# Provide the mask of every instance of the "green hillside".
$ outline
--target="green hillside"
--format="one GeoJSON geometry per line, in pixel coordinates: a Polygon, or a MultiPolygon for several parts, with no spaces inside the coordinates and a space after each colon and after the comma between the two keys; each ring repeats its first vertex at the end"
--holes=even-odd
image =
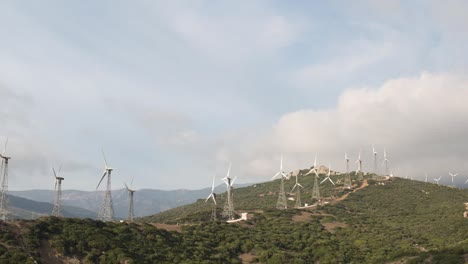
{"type": "MultiPolygon", "coordinates": [[[[19,221],[11,223],[0,223],[0,263],[75,263],[319,263],[464,263],[468,258],[468,219],[463,218],[463,203],[468,201],[468,190],[459,189],[397,178],[375,181],[369,174],[364,182],[355,182],[356,187],[362,187],[342,200],[312,208],[279,210],[274,209],[280,181],[270,182],[234,190],[237,212],[250,212],[249,220],[233,224],[204,221],[210,217],[211,205],[201,200],[193,204],[174,209],[142,220],[148,223],[107,223],[91,220],[44,218],[34,221],[19,221]],[[168,223],[179,222],[179,225],[165,225],[149,223],[156,220],[163,220],[168,223]]],[[[304,187],[304,202],[309,202],[313,177],[303,175],[300,180],[304,187]]],[[[342,197],[348,190],[337,190],[336,197],[342,197]]],[[[294,179],[286,183],[286,189],[293,185],[294,179]]],[[[322,193],[326,195],[330,188],[322,188],[322,193]]],[[[331,176],[336,180],[343,176],[331,176]]],[[[290,201],[289,206],[293,206],[295,201],[290,201]]],[[[223,202],[219,196],[220,208],[223,202]]]]}

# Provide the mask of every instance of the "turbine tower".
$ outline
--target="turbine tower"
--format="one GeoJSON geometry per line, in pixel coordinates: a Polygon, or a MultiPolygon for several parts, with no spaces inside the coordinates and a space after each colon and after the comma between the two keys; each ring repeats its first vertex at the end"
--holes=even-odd
{"type": "MultiPolygon", "coordinates": [[[[325,179],[320,182],[320,184],[321,184],[328,180],[329,181],[331,182],[334,187],[335,185],[335,183],[331,180],[330,175],[331,177],[331,165],[329,165],[328,173],[325,179]]],[[[333,199],[334,196],[331,188],[330,190],[330,195],[333,199]]]]}
{"type": "Polygon", "coordinates": [[[378,154],[375,149],[374,145],[372,145],[373,157],[373,167],[374,179],[376,178],[378,173],[377,158],[377,154],[378,154]]]}
{"type": "Polygon", "coordinates": [[[345,188],[351,189],[352,185],[351,180],[349,169],[349,162],[350,160],[348,156],[347,157],[347,153],[345,153],[346,169],[346,173],[344,185],[345,188]]]}
{"type": "Polygon", "coordinates": [[[8,164],[11,157],[6,156],[6,150],[8,142],[8,138],[7,137],[2,154],[0,154],[1,162],[0,172],[1,176],[1,185],[0,206],[0,219],[1,221],[5,221],[9,220],[9,216],[10,214],[9,210],[8,191],[8,164]]]}
{"type": "Polygon", "coordinates": [[[292,192],[297,186],[296,195],[296,202],[295,207],[298,208],[302,206],[301,197],[301,188],[303,188],[303,187],[298,181],[299,174],[297,174],[296,177],[296,183],[293,187],[291,191],[292,192]]]}
{"type": "Polygon", "coordinates": [[[54,168],[52,168],[55,178],[55,186],[56,196],[54,206],[52,213],[53,216],[58,217],[62,217],[61,210],[61,198],[62,190],[61,188],[62,182],[64,179],[64,178],[59,176],[61,171],[61,166],[60,166],[57,174],[54,168]]]}
{"type": "Polygon", "coordinates": [[[452,187],[455,187],[454,182],[454,177],[458,176],[458,173],[453,174],[451,173],[448,174],[451,176],[452,183],[452,187]]]}
{"type": "Polygon", "coordinates": [[[127,221],[129,222],[133,222],[134,216],[134,192],[135,194],[136,190],[132,189],[133,181],[133,177],[129,188],[125,182],[124,184],[128,192],[129,204],[128,216],[127,221]]]}
{"type": "Polygon", "coordinates": [[[205,203],[211,198],[213,201],[211,213],[211,221],[217,221],[217,214],[216,210],[217,205],[216,200],[216,194],[214,192],[215,176],[213,176],[213,180],[211,193],[210,194],[205,201],[205,203]]]}
{"type": "Polygon", "coordinates": [[[315,174],[314,178],[314,182],[311,199],[316,199],[318,204],[320,201],[320,189],[318,181],[319,175],[318,176],[317,165],[317,153],[316,153],[313,167],[306,175],[313,173],[315,174]]]}
{"type": "Polygon", "coordinates": [[[223,216],[228,218],[228,220],[233,220],[234,218],[235,212],[234,214],[233,196],[232,194],[233,184],[237,177],[236,177],[232,180],[230,177],[230,173],[231,163],[230,163],[226,177],[222,179],[225,183],[227,187],[227,198],[224,207],[223,216]]]}
{"type": "Polygon", "coordinates": [[[361,149],[359,152],[358,158],[356,162],[358,165],[358,167],[356,173],[358,176],[358,180],[362,180],[363,179],[362,170],[362,166],[361,153],[361,149]]]}
{"type": "Polygon", "coordinates": [[[387,176],[389,172],[388,171],[388,161],[389,161],[387,157],[386,150],[384,147],[384,159],[382,163],[382,166],[384,166],[384,172],[385,176],[387,176]]]}
{"type": "Polygon", "coordinates": [[[279,176],[281,176],[280,187],[277,204],[276,203],[276,208],[279,209],[287,209],[287,201],[285,192],[284,187],[284,179],[289,179],[283,171],[283,156],[281,155],[280,165],[280,169],[272,178],[272,180],[279,176]]]}
{"type": "Polygon", "coordinates": [[[434,181],[438,182],[437,183],[438,186],[439,184],[439,182],[441,178],[441,177],[440,175],[438,179],[434,178],[434,181]]]}
{"type": "Polygon", "coordinates": [[[103,175],[96,188],[96,190],[97,190],[104,178],[107,176],[107,183],[103,205],[99,211],[98,216],[98,220],[105,221],[112,221],[114,213],[113,206],[111,190],[111,172],[114,170],[108,166],[104,152],[103,150],[102,153],[105,164],[105,169],[103,175]]]}

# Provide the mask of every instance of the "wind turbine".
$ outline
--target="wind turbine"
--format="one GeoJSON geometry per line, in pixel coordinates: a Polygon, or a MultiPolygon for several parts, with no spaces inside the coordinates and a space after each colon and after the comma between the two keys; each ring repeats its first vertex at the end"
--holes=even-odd
{"type": "Polygon", "coordinates": [[[134,192],[135,194],[136,190],[132,189],[133,181],[133,176],[132,178],[130,186],[129,188],[125,182],[124,184],[128,192],[129,204],[129,208],[127,221],[132,222],[133,222],[134,216],[134,192]]]}
{"type": "Polygon", "coordinates": [[[358,163],[358,168],[356,172],[358,175],[358,180],[362,180],[363,176],[362,178],[362,166],[361,153],[361,149],[359,152],[358,159],[356,161],[357,165],[358,163]]]}
{"type": "Polygon", "coordinates": [[[210,195],[206,198],[205,203],[211,198],[213,201],[212,208],[211,221],[216,221],[217,219],[216,208],[217,204],[216,199],[216,194],[214,193],[215,183],[215,178],[216,176],[214,174],[213,178],[212,187],[210,195]]]}
{"type": "Polygon", "coordinates": [[[318,181],[319,177],[317,169],[317,153],[316,153],[313,167],[306,175],[313,173],[315,174],[314,178],[314,182],[311,199],[316,199],[319,204],[320,200],[320,189],[318,181]]]}
{"type": "Polygon", "coordinates": [[[230,162],[228,169],[226,177],[222,179],[225,183],[227,187],[227,198],[224,207],[223,215],[229,219],[230,220],[234,219],[234,209],[232,191],[233,187],[232,187],[237,177],[237,175],[233,180],[230,178],[230,174],[231,164],[230,162]]]}
{"type": "Polygon", "coordinates": [[[278,196],[278,198],[276,206],[277,209],[287,209],[287,204],[286,195],[284,189],[284,179],[289,179],[283,171],[283,155],[281,155],[280,164],[280,169],[272,178],[272,180],[279,176],[281,176],[280,184],[280,188],[278,196]]]}
{"type": "Polygon", "coordinates": [[[104,158],[105,167],[103,175],[96,188],[96,190],[97,190],[104,178],[107,176],[107,183],[104,200],[104,203],[100,210],[98,214],[98,220],[105,221],[112,221],[114,213],[113,206],[111,191],[111,173],[113,169],[109,167],[103,150],[102,149],[103,160],[104,158]]]}
{"type": "Polygon", "coordinates": [[[1,185],[0,206],[0,220],[5,221],[7,221],[10,213],[9,212],[8,190],[8,164],[11,157],[6,156],[6,151],[8,142],[8,138],[7,136],[5,143],[3,151],[0,155],[1,161],[1,167],[0,173],[2,178],[1,179],[1,185]]]}
{"type": "Polygon", "coordinates": [[[382,166],[386,165],[385,166],[385,172],[384,170],[385,176],[388,175],[388,163],[389,161],[387,157],[386,149],[384,147],[384,159],[382,163],[382,166]]]}
{"type": "Polygon", "coordinates": [[[439,182],[441,178],[441,177],[440,175],[438,179],[434,178],[434,181],[438,182],[437,183],[438,186],[439,184],[439,182]]]}
{"type": "Polygon", "coordinates": [[[346,173],[344,187],[350,189],[351,189],[352,184],[351,181],[349,169],[349,162],[350,160],[348,156],[347,157],[347,153],[345,153],[346,169],[346,173]]]}
{"type": "Polygon", "coordinates": [[[376,176],[378,172],[377,173],[378,168],[377,163],[377,154],[378,154],[375,149],[374,145],[372,145],[373,157],[373,172],[376,176]]]}
{"type": "Polygon", "coordinates": [[[451,178],[452,182],[452,186],[455,187],[454,182],[454,177],[458,176],[458,173],[453,174],[451,173],[448,174],[450,175],[452,179],[451,178]]]}
{"type": "Polygon", "coordinates": [[[301,197],[301,188],[303,188],[303,187],[298,181],[299,174],[297,174],[296,177],[296,183],[293,187],[291,191],[292,192],[297,186],[296,195],[296,202],[295,207],[298,208],[302,206],[301,197]]]}
{"type": "Polygon", "coordinates": [[[428,180],[428,175],[426,171],[425,176],[425,181],[427,184],[428,180]]]}
{"type": "MultiPolygon", "coordinates": [[[[333,186],[335,186],[335,183],[331,180],[330,175],[331,177],[331,165],[329,165],[328,173],[325,179],[320,182],[320,184],[321,184],[328,180],[329,181],[331,182],[333,186]]],[[[333,187],[331,187],[330,192],[330,196],[333,198],[334,197],[332,189],[333,187]]]]}
{"type": "Polygon", "coordinates": [[[59,173],[56,173],[55,168],[52,168],[54,174],[55,180],[55,186],[56,196],[53,210],[52,215],[56,217],[60,217],[62,216],[61,211],[61,195],[62,193],[61,188],[62,182],[64,179],[64,178],[59,176],[61,171],[61,167],[60,165],[58,172],[59,173]]]}

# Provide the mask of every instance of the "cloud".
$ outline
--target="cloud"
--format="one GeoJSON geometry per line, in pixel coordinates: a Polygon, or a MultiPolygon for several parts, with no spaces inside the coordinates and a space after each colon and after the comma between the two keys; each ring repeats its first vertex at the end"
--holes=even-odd
{"type": "Polygon", "coordinates": [[[280,152],[285,154],[285,164],[290,169],[311,167],[313,161],[314,153],[318,152],[320,163],[324,165],[331,163],[333,167],[341,170],[345,169],[343,157],[346,151],[354,159],[361,149],[363,153],[365,170],[371,170],[371,146],[375,144],[382,160],[383,148],[386,148],[391,161],[391,166],[396,173],[409,173],[422,178],[426,171],[444,175],[450,170],[468,173],[466,163],[468,152],[465,147],[468,143],[466,136],[468,132],[468,106],[464,99],[468,97],[468,77],[460,75],[424,72],[415,77],[406,77],[389,80],[377,87],[362,87],[345,90],[341,95],[336,106],[325,110],[306,109],[285,114],[280,118],[270,131],[253,140],[239,144],[248,147],[245,163],[249,165],[248,170],[244,171],[246,175],[265,177],[276,169],[280,152]],[[271,160],[268,166],[266,160],[271,160]]]}

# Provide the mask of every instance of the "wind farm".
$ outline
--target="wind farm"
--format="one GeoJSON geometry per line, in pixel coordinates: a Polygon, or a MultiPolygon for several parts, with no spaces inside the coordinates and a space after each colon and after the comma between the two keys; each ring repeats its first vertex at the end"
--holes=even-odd
{"type": "Polygon", "coordinates": [[[210,2],[206,0],[188,1],[73,1],[65,3],[46,0],[38,2],[0,1],[0,229],[0,263],[144,263],[314,263],[412,264],[417,263],[468,263],[468,122],[468,103],[468,48],[468,4],[461,0],[447,1],[289,1],[210,2]]]}

